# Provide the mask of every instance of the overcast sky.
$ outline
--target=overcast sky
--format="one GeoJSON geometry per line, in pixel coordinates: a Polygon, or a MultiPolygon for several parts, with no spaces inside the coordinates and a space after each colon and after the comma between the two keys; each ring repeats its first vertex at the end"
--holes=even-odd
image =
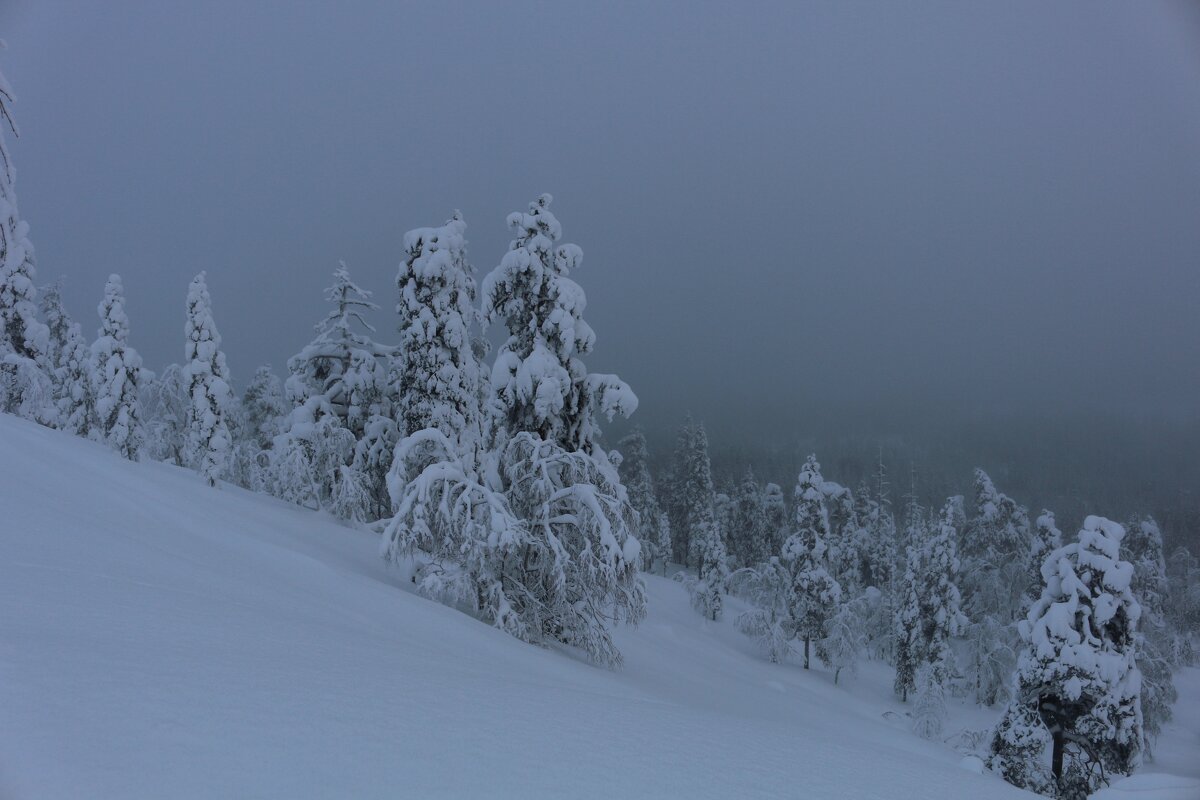
{"type": "Polygon", "coordinates": [[[641,421],[654,428],[689,409],[719,430],[743,419],[763,428],[832,418],[847,426],[901,424],[907,415],[1039,410],[1195,413],[1200,404],[1200,15],[1186,3],[820,3],[648,2],[314,3],[0,0],[1,67],[16,90],[18,195],[36,250],[41,281],[67,276],[66,303],[91,336],[105,276],[124,276],[135,345],[153,369],[182,357],[184,292],[192,275],[205,269],[234,377],[244,381],[260,362],[282,370],[324,312],[322,292],[339,257],[385,308],[377,319],[381,340],[394,337],[394,280],[405,230],[443,222],[456,207],[466,214],[472,260],[482,276],[498,262],[509,240],[504,217],[547,190],[568,239],[586,252],[579,272],[599,341],[590,368],[621,373],[642,399],[641,421]]]}

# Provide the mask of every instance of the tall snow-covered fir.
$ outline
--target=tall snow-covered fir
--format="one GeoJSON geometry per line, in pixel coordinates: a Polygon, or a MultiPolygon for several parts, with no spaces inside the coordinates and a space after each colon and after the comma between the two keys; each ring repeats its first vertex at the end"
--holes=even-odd
{"type": "Polygon", "coordinates": [[[732,554],[736,565],[740,567],[754,566],[767,560],[772,554],[772,543],[762,491],[752,469],[748,467],[737,486],[734,502],[731,530],[732,554]]]}
{"type": "Polygon", "coordinates": [[[841,587],[828,569],[829,518],[822,489],[824,482],[816,457],[810,455],[801,470],[794,493],[795,497],[793,532],[784,545],[782,558],[792,566],[794,601],[797,607],[794,616],[797,626],[797,637],[803,641],[803,664],[805,669],[809,669],[811,643],[826,636],[828,622],[835,614],[842,595],[841,587]]]}
{"type": "Polygon", "coordinates": [[[496,356],[491,375],[491,389],[499,419],[496,430],[510,433],[529,432],[568,451],[593,452],[599,432],[597,417],[629,416],[637,408],[637,399],[628,386],[614,375],[586,373],[581,357],[592,351],[596,335],[583,318],[587,298],[579,284],[568,276],[583,263],[583,251],[575,244],[558,244],[562,227],[549,209],[552,197],[545,193],[530,205],[529,212],[509,214],[508,225],[516,235],[499,266],[488,275],[483,284],[484,312],[489,323],[502,323],[509,334],[496,356]]]}
{"type": "Polygon", "coordinates": [[[190,282],[186,304],[184,371],[187,397],[186,423],[188,434],[185,459],[194,466],[211,486],[215,486],[226,470],[231,455],[232,443],[226,417],[231,397],[230,376],[221,347],[221,339],[212,316],[211,299],[207,288],[205,272],[201,272],[190,282]]]}
{"type": "Polygon", "coordinates": [[[616,663],[621,657],[611,639],[610,624],[618,620],[639,621],[645,614],[644,590],[638,572],[640,546],[632,531],[633,510],[613,464],[599,444],[599,417],[629,416],[637,407],[637,397],[616,375],[589,374],[581,358],[592,351],[596,336],[583,318],[587,297],[569,274],[582,265],[582,250],[574,244],[558,244],[562,228],[549,209],[551,197],[546,193],[530,204],[528,213],[510,213],[507,223],[516,236],[499,264],[483,281],[484,315],[489,322],[502,322],[508,335],[497,354],[491,373],[492,442],[498,453],[500,482],[510,509],[528,528],[531,537],[507,571],[530,594],[518,602],[537,638],[549,636],[582,648],[596,661],[616,663]]]}
{"type": "Polygon", "coordinates": [[[139,395],[142,367],[141,357],[128,343],[130,326],[125,311],[124,289],[119,275],[112,274],[105,285],[104,298],[98,307],[101,323],[97,336],[91,347],[91,379],[96,415],[95,431],[97,436],[126,458],[136,460],[144,439],[141,417],[139,395]]]}
{"type": "Polygon", "coordinates": [[[668,518],[659,505],[649,466],[648,448],[644,434],[639,429],[623,438],[618,444],[623,459],[619,467],[619,474],[628,494],[631,505],[638,515],[638,536],[642,552],[642,570],[653,571],[656,565],[664,574],[671,557],[671,533],[668,518]]]}

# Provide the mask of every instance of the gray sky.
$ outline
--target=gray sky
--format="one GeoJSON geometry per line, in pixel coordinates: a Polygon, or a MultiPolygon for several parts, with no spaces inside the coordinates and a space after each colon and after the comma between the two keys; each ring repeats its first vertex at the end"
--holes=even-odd
{"type": "MultiPolygon", "coordinates": [[[[504,216],[548,190],[566,233],[587,255],[578,273],[599,340],[590,368],[621,373],[641,396],[644,425],[673,424],[686,407],[711,424],[750,419],[750,428],[824,418],[867,426],[950,412],[1095,409],[1195,415],[1200,403],[1200,15],[1185,3],[526,3],[67,2],[0,0],[1,65],[18,94],[17,189],[44,281],[66,274],[68,307],[91,335],[105,275],[124,276],[135,345],[154,369],[181,357],[184,296],[190,276],[205,269],[234,375],[244,381],[259,362],[282,369],[324,312],[322,292],[339,257],[390,313],[403,232],[463,210],[479,275],[495,266],[509,241],[504,216]]],[[[394,317],[379,315],[380,339],[391,339],[394,317]]]]}

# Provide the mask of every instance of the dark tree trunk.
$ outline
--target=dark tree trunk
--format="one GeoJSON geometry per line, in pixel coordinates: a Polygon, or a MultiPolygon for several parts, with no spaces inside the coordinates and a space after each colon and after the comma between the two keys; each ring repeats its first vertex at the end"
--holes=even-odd
{"type": "Polygon", "coordinates": [[[804,663],[803,665],[805,670],[809,670],[810,660],[810,637],[804,637],[804,663]]]}
{"type": "Polygon", "coordinates": [[[1054,730],[1052,733],[1053,742],[1052,759],[1052,771],[1057,785],[1060,784],[1062,776],[1065,739],[1061,730],[1054,730]]]}

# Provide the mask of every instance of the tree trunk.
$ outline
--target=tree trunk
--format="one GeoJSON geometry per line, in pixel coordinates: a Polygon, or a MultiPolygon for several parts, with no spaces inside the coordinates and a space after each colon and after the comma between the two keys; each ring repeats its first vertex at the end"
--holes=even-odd
{"type": "Polygon", "coordinates": [[[810,658],[810,637],[804,637],[804,662],[803,666],[805,670],[809,670],[810,658]]]}
{"type": "Polygon", "coordinates": [[[1064,749],[1065,742],[1063,734],[1061,730],[1054,730],[1052,733],[1053,744],[1052,757],[1052,771],[1055,779],[1056,785],[1060,783],[1062,778],[1064,749]]]}

